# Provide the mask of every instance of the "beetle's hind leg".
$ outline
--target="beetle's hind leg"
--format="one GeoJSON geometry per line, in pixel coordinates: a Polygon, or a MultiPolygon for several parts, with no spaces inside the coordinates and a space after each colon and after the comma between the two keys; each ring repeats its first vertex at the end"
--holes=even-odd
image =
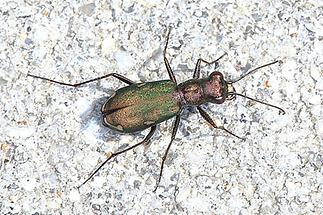
{"type": "Polygon", "coordinates": [[[116,73],[112,73],[99,77],[82,82],[73,84],[61,82],[54,80],[39,76],[38,76],[31,74],[27,73],[29,74],[26,75],[35,78],[45,80],[54,83],[66,86],[74,87],[78,87],[85,84],[96,81],[106,78],[107,78],[111,76],[118,79],[119,80],[129,85],[131,85],[135,83],[135,82],[122,75],[116,73]]]}
{"type": "Polygon", "coordinates": [[[179,125],[180,119],[180,115],[179,113],[176,117],[172,133],[171,140],[168,146],[162,159],[161,167],[159,177],[157,182],[156,185],[155,190],[154,188],[153,192],[156,192],[157,189],[161,180],[162,175],[165,161],[167,157],[169,150],[173,142],[173,139],[174,141],[179,125]]]}
{"type": "Polygon", "coordinates": [[[130,150],[135,148],[140,145],[145,144],[149,141],[155,132],[157,126],[155,125],[153,126],[152,126],[149,132],[143,141],[140,142],[132,146],[118,152],[114,153],[111,154],[96,170],[80,185],[77,187],[79,188],[89,181],[105,164],[113,158],[130,150]]]}
{"type": "Polygon", "coordinates": [[[216,124],[211,118],[202,108],[198,106],[197,108],[202,117],[210,124],[211,124],[213,128],[220,129],[230,134],[231,135],[243,140],[245,140],[245,138],[240,137],[237,135],[228,130],[222,126],[220,126],[220,127],[216,125],[216,124]]]}

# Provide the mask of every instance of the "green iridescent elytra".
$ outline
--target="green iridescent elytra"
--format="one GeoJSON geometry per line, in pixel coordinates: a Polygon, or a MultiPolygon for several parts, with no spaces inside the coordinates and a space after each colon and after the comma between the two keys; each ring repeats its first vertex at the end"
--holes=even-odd
{"type": "Polygon", "coordinates": [[[180,109],[180,105],[177,98],[176,84],[170,80],[163,80],[161,81],[149,82],[134,84],[118,89],[113,96],[110,97],[102,107],[103,119],[104,125],[111,128],[111,129],[126,133],[130,133],[143,130],[173,117],[179,113],[180,109]]]}

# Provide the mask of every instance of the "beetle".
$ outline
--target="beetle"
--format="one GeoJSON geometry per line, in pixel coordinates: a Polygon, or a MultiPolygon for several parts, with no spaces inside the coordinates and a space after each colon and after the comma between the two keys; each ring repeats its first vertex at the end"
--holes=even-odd
{"type": "Polygon", "coordinates": [[[236,99],[237,95],[265,105],[278,109],[280,113],[285,114],[284,110],[277,106],[237,93],[234,88],[233,84],[260,69],[281,62],[277,60],[258,67],[249,71],[234,81],[227,81],[221,72],[217,71],[212,72],[208,77],[200,78],[200,72],[201,62],[210,65],[215,64],[226,55],[226,53],[215,60],[210,62],[200,58],[197,61],[194,71],[193,78],[182,83],[178,84],[166,55],[171,29],[169,29],[166,39],[166,43],[163,52],[164,63],[169,76],[169,80],[162,80],[149,82],[137,83],[117,73],[112,73],[79,83],[73,84],[61,82],[32,74],[26,74],[28,76],[71,87],[78,87],[88,83],[111,77],[116,78],[122,82],[126,83],[128,86],[119,89],[105,101],[101,109],[103,120],[103,125],[113,130],[124,133],[131,133],[151,129],[142,141],[123,150],[113,153],[79,186],[80,187],[89,181],[108,161],[117,156],[144,144],[148,143],[156,130],[156,126],[162,122],[174,117],[175,119],[170,141],[162,158],[161,167],[154,191],[156,191],[161,180],[166,158],[177,133],[180,121],[180,115],[183,109],[187,106],[192,106],[196,107],[201,116],[215,129],[220,129],[239,139],[245,140],[222,126],[218,126],[200,105],[207,103],[221,104],[228,100],[236,99]]]}

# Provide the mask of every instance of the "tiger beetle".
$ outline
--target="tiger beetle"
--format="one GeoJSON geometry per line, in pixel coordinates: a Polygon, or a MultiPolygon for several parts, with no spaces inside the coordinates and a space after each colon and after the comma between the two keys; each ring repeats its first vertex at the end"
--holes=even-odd
{"type": "Polygon", "coordinates": [[[116,73],[112,73],[76,84],[65,83],[38,76],[31,74],[26,74],[28,76],[71,87],[78,87],[88,83],[100,80],[111,76],[127,84],[128,86],[118,89],[103,105],[101,109],[103,120],[103,125],[113,130],[124,133],[131,133],[141,131],[149,128],[150,130],[144,139],[140,142],[123,150],[113,153],[78,187],[80,187],[86,183],[109,161],[115,157],[139,146],[148,143],[156,130],[156,126],[162,122],[174,117],[175,120],[170,141],[162,158],[161,167],[154,191],[156,191],[160,183],[166,158],[177,133],[180,121],[180,115],[184,107],[188,106],[192,106],[196,107],[201,116],[215,129],[220,129],[237,138],[244,140],[245,139],[235,134],[222,126],[218,126],[201,106],[202,104],[209,103],[221,104],[228,100],[234,99],[238,96],[278,109],[280,113],[285,114],[285,111],[279,107],[247,96],[236,92],[233,84],[262,68],[278,63],[280,61],[275,61],[258,67],[249,71],[236,80],[232,81],[226,81],[222,73],[217,71],[212,72],[207,78],[200,78],[200,68],[202,62],[208,65],[215,64],[227,54],[225,53],[217,59],[211,62],[198,58],[195,68],[193,78],[178,85],[166,55],[171,29],[170,28],[167,36],[163,54],[164,61],[170,80],[163,80],[150,82],[136,83],[126,77],[116,73]]]}

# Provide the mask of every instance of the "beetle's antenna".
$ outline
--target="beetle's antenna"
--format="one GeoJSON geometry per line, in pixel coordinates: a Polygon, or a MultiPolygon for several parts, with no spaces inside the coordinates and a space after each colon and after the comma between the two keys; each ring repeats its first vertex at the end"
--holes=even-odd
{"type": "Polygon", "coordinates": [[[239,81],[249,75],[262,68],[275,64],[282,61],[278,60],[273,62],[265,64],[254,69],[253,69],[240,77],[237,79],[233,81],[229,81],[229,83],[235,83],[239,81]]]}
{"type": "Polygon", "coordinates": [[[227,94],[230,94],[228,95],[240,96],[256,102],[272,107],[278,109],[280,112],[281,113],[284,115],[286,113],[283,109],[279,107],[265,102],[249,97],[245,95],[234,92],[231,92],[227,94]]]}

